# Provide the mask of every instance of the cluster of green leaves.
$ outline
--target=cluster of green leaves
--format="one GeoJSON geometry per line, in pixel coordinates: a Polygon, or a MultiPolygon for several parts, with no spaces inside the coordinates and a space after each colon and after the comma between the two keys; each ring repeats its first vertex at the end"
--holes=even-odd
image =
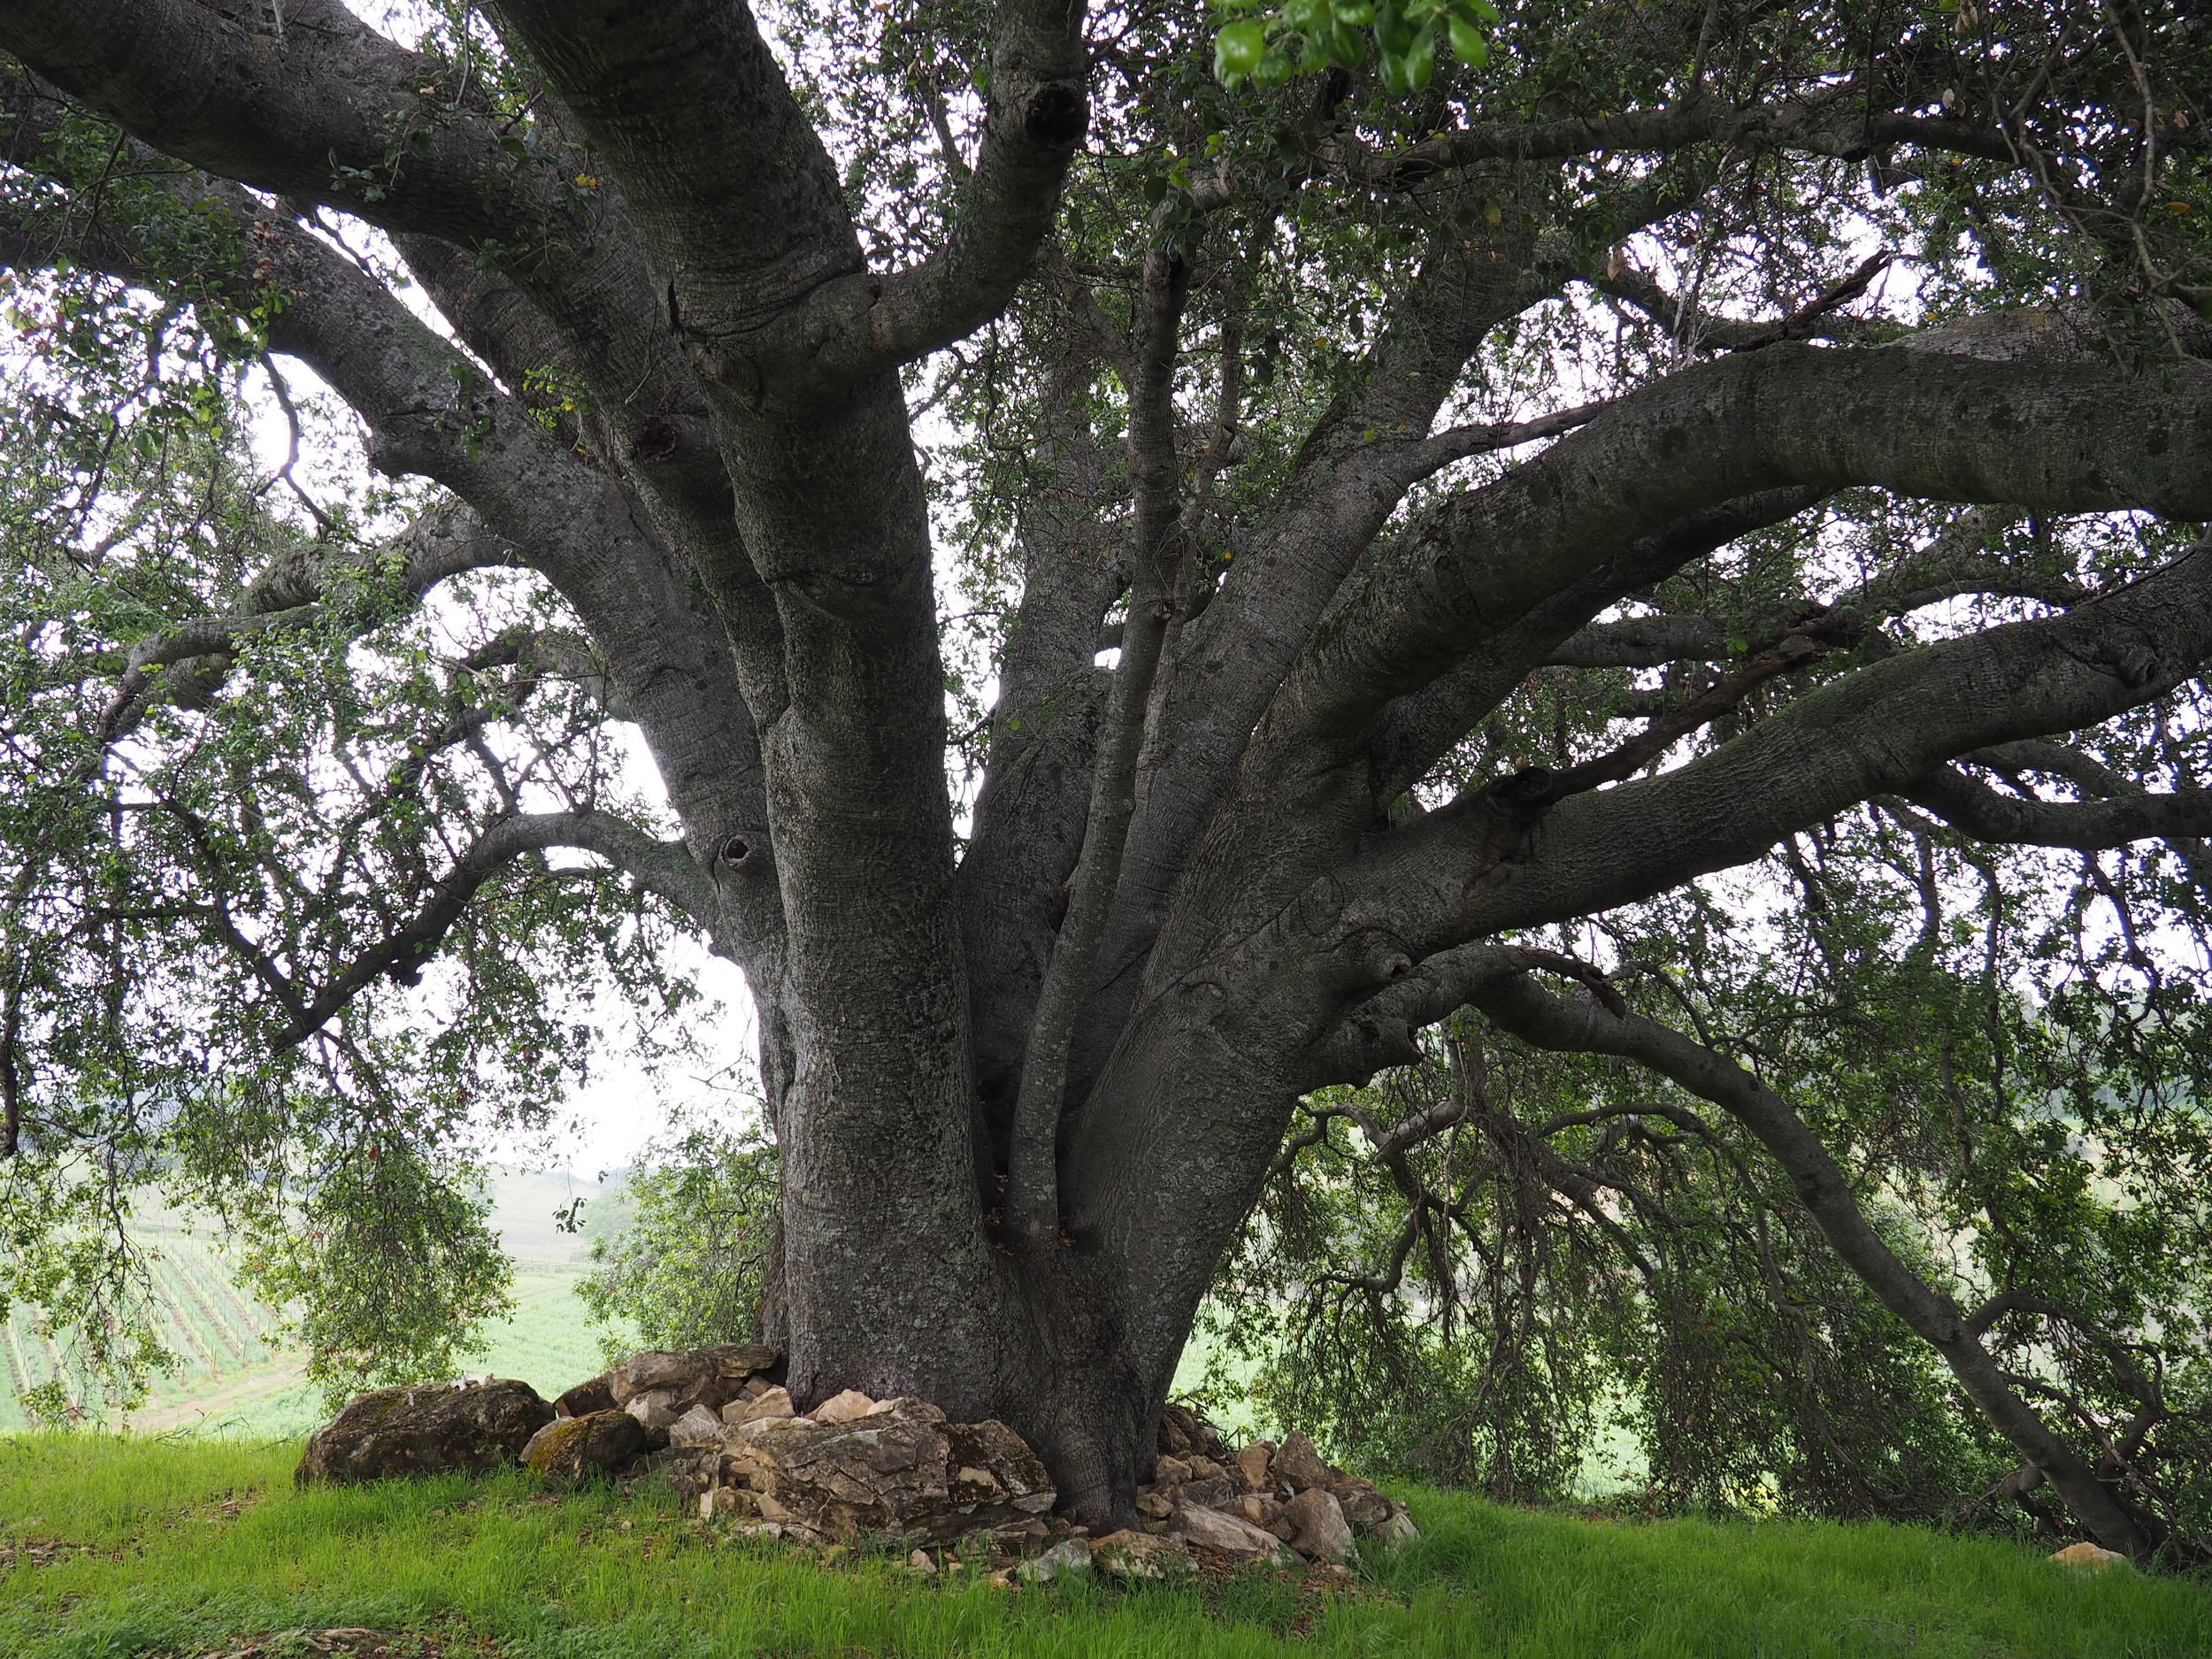
{"type": "MultiPolygon", "coordinates": [[[[412,591],[390,535],[429,503],[419,491],[371,487],[346,457],[352,429],[312,396],[275,401],[254,316],[211,301],[163,303],[63,262],[50,277],[13,279],[0,379],[0,422],[22,437],[0,459],[0,698],[9,713],[0,759],[0,1062],[10,1145],[0,1157],[0,1306],[27,1302],[76,1361],[64,1414],[128,1404],[165,1353],[127,1218],[148,1192],[195,1209],[247,1244],[257,1291],[292,1310],[316,1379],[335,1395],[382,1378],[449,1374],[474,1324],[503,1308],[506,1272],[465,1168],[471,1148],[545,1125],[607,1039],[627,1025],[648,1051],[686,1041],[680,1021],[696,994],[666,952],[673,918],[625,879],[580,860],[528,859],[492,877],[427,960],[410,954],[364,980],[359,965],[410,926],[483,827],[514,811],[634,806],[621,755],[586,683],[525,643],[580,641],[563,605],[541,586],[501,573],[456,579],[426,599],[412,591]],[[241,626],[207,650],[135,675],[132,667],[180,629],[225,617],[241,626]],[[304,576],[319,590],[307,605],[264,602],[304,576]],[[345,1005],[311,1019],[319,997],[359,979],[345,1005]]],[[[106,225],[130,227],[182,296],[206,295],[202,273],[238,255],[134,178],[106,178],[114,137],[85,134],[74,159],[106,225]]],[[[81,204],[49,183],[10,174],[0,184],[58,242],[82,231],[81,204]]]]}
{"type": "MultiPolygon", "coordinates": [[[[1463,1016],[1420,1065],[1368,1088],[1317,1095],[1209,1310],[1217,1393],[1277,1424],[1319,1424],[1372,1467],[1476,1482],[1501,1497],[1568,1497],[1609,1485],[1623,1435],[1635,1446],[1628,1473],[1643,1502],[2016,1525],[2023,1516],[1989,1494],[2016,1461],[1924,1348],[1839,1264],[1755,1141],[1706,1104],[1624,1063],[1533,1054],[1463,1016]],[[1448,1131],[1389,1160],[1373,1156],[1374,1130],[1457,1102],[1465,1113],[1448,1131]]],[[[2211,1027],[2200,987],[2204,901],[2177,852],[2154,846],[2081,859],[1970,843],[1906,809],[1883,803],[1837,821],[1755,868],[1608,918],[1571,943],[1613,965],[1632,1003],[1750,1065],[1784,1092],[1834,1153],[1890,1247],[1965,1310],[2009,1294],[1985,1341],[2020,1393],[2162,1527],[2177,1560],[2201,1560],[2212,1538],[2204,1459],[2212,1422],[2211,1027]]],[[[2105,760],[2143,774],[2194,756],[2204,726],[2196,711],[2112,733],[2105,760]]]]}
{"type": "Polygon", "coordinates": [[[1215,40],[1214,66],[1217,76],[1232,89],[1248,79],[1261,88],[1280,86],[1295,75],[1317,73],[1329,66],[1349,72],[1365,67],[1371,53],[1380,81],[1393,95],[1408,96],[1425,91],[1433,76],[1440,41],[1446,41],[1459,63],[1478,69],[1489,60],[1487,29],[1500,22],[1500,12],[1487,0],[1293,0],[1278,7],[1261,0],[1221,0],[1220,11],[1236,18],[1221,27],[1215,40]]]}
{"type": "Polygon", "coordinates": [[[585,1217],[595,1267],[580,1280],[577,1292],[596,1321],[610,1328],[603,1342],[610,1363],[625,1356],[639,1342],[650,1348],[678,1348],[754,1340],[762,1333],[762,1307],[778,1225],[778,1159],[775,1146],[754,1127],[682,1122],[649,1144],[585,1217]]]}
{"type": "MultiPolygon", "coordinates": [[[[1373,1471],[1475,1486],[1504,1502],[1562,1502],[1626,1489],[1640,1507],[1939,1519],[1960,1512],[2008,1465],[1997,1439],[1954,1395],[1935,1358],[1840,1265],[1797,1206],[1787,1181],[1725,1125],[1701,1135],[1657,1113],[1627,1110],[1648,1079],[1532,1053],[1485,1032],[1470,1018],[1437,1043],[1432,1060],[1364,1091],[1333,1091],[1307,1102],[1297,1155],[1284,1162],[1204,1316],[1215,1354],[1210,1392],[1278,1425],[1315,1425],[1373,1471]],[[1437,1140],[1379,1162],[1364,1129],[1457,1101],[1467,1115],[1437,1140]],[[1551,1171],[1562,1165],[1582,1175],[1602,1169],[1603,1202],[1578,1203],[1551,1171]]],[[[1893,1238],[1926,1260],[1901,1210],[1886,1216],[1893,1238]]]]}

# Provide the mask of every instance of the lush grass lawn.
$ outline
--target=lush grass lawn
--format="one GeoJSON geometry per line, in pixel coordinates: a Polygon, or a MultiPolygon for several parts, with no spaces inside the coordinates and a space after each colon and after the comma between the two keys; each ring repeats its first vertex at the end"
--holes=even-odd
{"type": "Polygon", "coordinates": [[[13,1659],[102,1659],[210,1653],[241,1635],[304,1628],[413,1629],[518,1659],[953,1658],[1210,1659],[1282,1654],[1544,1659],[1922,1655],[1984,1658],[2200,1659],[2212,1653],[2212,1586],[2126,1572],[2076,1575],[2004,1543],[1877,1526],[1596,1524],[1434,1494],[1413,1494],[1423,1540],[1366,1568],[1349,1594],[1265,1576],[1131,1591],[1098,1584],[1003,1591],[972,1576],[919,1582],[891,1558],[826,1570],[806,1556],[709,1532],[664,1500],[596,1491],[552,1501],[518,1475],[474,1484],[458,1478],[300,1494],[289,1483],[296,1444],[0,1438],[0,1537],[88,1547],[0,1571],[0,1652],[13,1659]]]}

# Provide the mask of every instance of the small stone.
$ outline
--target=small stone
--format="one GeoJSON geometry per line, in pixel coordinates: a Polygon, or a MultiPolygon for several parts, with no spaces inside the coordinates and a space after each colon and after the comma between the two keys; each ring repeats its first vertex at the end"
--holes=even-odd
{"type": "Polygon", "coordinates": [[[1354,1547],[1352,1532],[1339,1502],[1333,1492],[1316,1486],[1297,1494],[1284,1508],[1285,1517],[1294,1526],[1293,1546],[1302,1554],[1317,1561],[1341,1562],[1348,1557],[1354,1547]]]}
{"type": "Polygon", "coordinates": [[[1273,1456],[1271,1466],[1274,1476],[1298,1492],[1316,1487],[1331,1488],[1345,1477],[1321,1458],[1310,1440],[1302,1432],[1292,1432],[1273,1456]]]}
{"type": "Polygon", "coordinates": [[[2057,1551],[2048,1557],[2051,1562],[2067,1566],[2085,1568],[2098,1572],[2126,1563],[2126,1557],[2121,1553],[2105,1549],[2093,1543],[2085,1541],[2077,1543],[2057,1551]]]}
{"type": "Polygon", "coordinates": [[[1170,1500],[1155,1490],[1146,1490],[1140,1493],[1135,1502],[1135,1507],[1140,1514],[1150,1519],[1165,1519],[1173,1513],[1174,1506],[1170,1500]]]}
{"type": "Polygon", "coordinates": [[[741,1517],[752,1517],[758,1514],[757,1495],[738,1486],[718,1486],[701,1494],[701,1515],[703,1519],[741,1517]]]}
{"type": "Polygon", "coordinates": [[[1190,1463],[1183,1458],[1172,1455],[1163,1455],[1156,1461],[1153,1473],[1154,1485],[1164,1486],[1179,1486],[1192,1479],[1193,1471],[1190,1463]]]}
{"type": "Polygon", "coordinates": [[[757,1372],[772,1369],[781,1357],[777,1349],[760,1344],[725,1345],[710,1350],[715,1360],[718,1374],[728,1380],[751,1377],[757,1372]]]}
{"type": "Polygon", "coordinates": [[[796,1415],[787,1391],[780,1386],[767,1386],[756,1395],[733,1401],[724,1407],[721,1415],[725,1424],[738,1425],[762,1420],[792,1417],[796,1415]]]}
{"type": "Polygon", "coordinates": [[[603,1373],[573,1386],[557,1397],[554,1403],[557,1413],[563,1417],[580,1417],[596,1411],[616,1409],[622,1403],[615,1399],[610,1386],[608,1373],[603,1373]]]}
{"type": "Polygon", "coordinates": [[[1220,1477],[1224,1472],[1221,1465],[1204,1456],[1195,1456],[1190,1459],[1190,1479],[1194,1480],[1202,1480],[1220,1477]]]}
{"type": "Polygon", "coordinates": [[[1226,1508],[1238,1494],[1237,1484],[1226,1475],[1216,1474],[1194,1479],[1181,1487],[1177,1494],[1177,1502],[1180,1507],[1226,1508]]]}
{"type": "Polygon", "coordinates": [[[719,1445],[724,1426],[718,1414],[703,1405],[693,1405],[670,1425],[668,1430],[671,1445],[678,1448],[719,1445]]]}
{"type": "Polygon", "coordinates": [[[1378,1528],[1376,1535],[1391,1543],[1399,1544],[1412,1541],[1420,1536],[1419,1530],[1404,1507],[1394,1502],[1389,1519],[1378,1528]]]}
{"type": "Polygon", "coordinates": [[[1264,1530],[1271,1530],[1283,1519],[1283,1505],[1264,1492],[1244,1494],[1228,1507],[1228,1511],[1249,1523],[1264,1530]]]}
{"type": "Polygon", "coordinates": [[[1237,1451],[1235,1462],[1248,1488],[1256,1492],[1266,1491],[1273,1484],[1270,1466],[1275,1449],[1273,1443],[1263,1440],[1256,1440],[1237,1451]]]}
{"type": "Polygon", "coordinates": [[[872,1413],[876,1408],[876,1402],[860,1391],[848,1389],[825,1402],[806,1415],[818,1424],[834,1425],[845,1423],[872,1413]]]}
{"type": "Polygon", "coordinates": [[[1059,1578],[1081,1576],[1090,1573],[1094,1568],[1094,1554],[1091,1545],[1083,1539],[1071,1537],[1018,1567],[1014,1571],[1025,1582],[1039,1584],[1048,1583],[1059,1578]]]}
{"type": "Polygon", "coordinates": [[[772,1386],[760,1377],[752,1377],[746,1381],[740,1391],[740,1399],[748,1402],[757,1399],[769,1391],[772,1386]]]}
{"type": "Polygon", "coordinates": [[[1118,1578],[1155,1579],[1190,1569],[1189,1556],[1175,1540],[1124,1529],[1093,1541],[1090,1546],[1091,1557],[1099,1568],[1118,1578]]]}
{"type": "Polygon", "coordinates": [[[918,1548],[910,1555],[908,1564],[910,1570],[921,1576],[933,1577],[937,1575],[939,1569],[936,1563],[926,1551],[918,1548]]]}
{"type": "Polygon", "coordinates": [[[1288,1555],[1280,1540],[1264,1530],[1236,1516],[1214,1509],[1187,1506],[1177,1510],[1172,1525],[1177,1532],[1194,1543],[1235,1559],[1286,1562],[1288,1555]]]}
{"type": "Polygon", "coordinates": [[[634,1394],[623,1409],[651,1435],[664,1436],[678,1419],[679,1414],[672,1409],[670,1394],[656,1390],[634,1394]]]}

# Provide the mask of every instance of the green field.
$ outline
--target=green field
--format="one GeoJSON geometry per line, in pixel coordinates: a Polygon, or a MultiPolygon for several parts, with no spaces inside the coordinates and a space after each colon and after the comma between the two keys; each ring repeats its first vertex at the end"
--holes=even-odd
{"type": "MultiPolygon", "coordinates": [[[[1363,1564],[1351,1581],[1263,1571],[1125,1589],[1105,1582],[1003,1590],[968,1566],[919,1581],[895,1551],[834,1566],[697,1522],[664,1487],[549,1494],[517,1471],[476,1482],[457,1476],[303,1493],[291,1485],[297,1444],[203,1440],[165,1443],[85,1435],[0,1439],[0,1652],[14,1659],[149,1659],[239,1653],[241,1638],[344,1628],[419,1632],[457,1659],[2201,1659],[2212,1651],[2212,1588],[2195,1581],[2060,1568],[2011,1543],[1888,1525],[1678,1521],[1628,1525],[1501,1508],[1457,1494],[1406,1493],[1425,1536],[1363,1564]]],[[[296,1638],[253,1651],[307,1655],[317,1649],[296,1638]]]]}
{"type": "MultiPolygon", "coordinates": [[[[218,1244],[167,1211],[151,1209],[133,1222],[133,1231],[150,1256],[164,1339],[180,1362],[175,1371],[155,1380],[147,1402],[128,1420],[134,1432],[285,1438],[303,1435],[328,1415],[305,1377],[302,1356],[280,1339],[279,1315],[241,1293],[218,1244]]],[[[584,1268],[585,1240],[556,1226],[553,1212],[576,1196],[595,1197],[600,1188],[564,1176],[495,1169],[491,1175],[492,1223],[516,1262],[513,1314],[485,1330],[486,1349],[468,1362],[470,1371],[522,1379],[549,1396],[603,1369],[599,1336],[572,1290],[584,1268]]],[[[19,1394],[56,1375],[64,1360],[55,1345],[39,1336],[31,1310],[19,1308],[0,1326],[0,1433],[26,1427],[19,1394]]]]}

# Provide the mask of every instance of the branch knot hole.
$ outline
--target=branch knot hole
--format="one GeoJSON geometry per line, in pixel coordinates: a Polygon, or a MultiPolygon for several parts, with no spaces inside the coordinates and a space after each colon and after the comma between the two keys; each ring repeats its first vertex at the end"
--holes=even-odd
{"type": "Polygon", "coordinates": [[[746,835],[740,833],[728,836],[719,849],[719,860],[726,868],[736,869],[743,867],[752,853],[752,843],[746,835]]]}
{"type": "Polygon", "coordinates": [[[1048,83],[1032,96],[1024,113],[1024,133],[1032,142],[1044,148],[1068,148],[1079,142],[1087,130],[1088,116],[1087,100],[1081,88],[1063,83],[1048,83]]]}

